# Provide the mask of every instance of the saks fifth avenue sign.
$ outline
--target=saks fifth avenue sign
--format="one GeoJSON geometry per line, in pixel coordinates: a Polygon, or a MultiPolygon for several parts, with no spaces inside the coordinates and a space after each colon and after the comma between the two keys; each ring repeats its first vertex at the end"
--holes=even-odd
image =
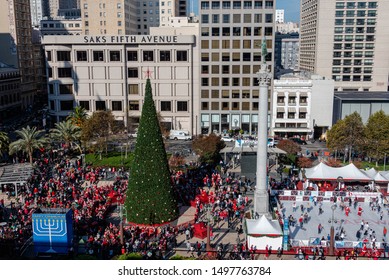
{"type": "Polygon", "coordinates": [[[157,36],[147,35],[143,36],[127,35],[123,35],[121,36],[84,36],[84,43],[136,43],[134,44],[143,43],[151,43],[155,44],[164,43],[178,43],[178,36],[157,36]]]}
{"type": "Polygon", "coordinates": [[[75,36],[71,35],[67,36],[61,35],[59,36],[44,36],[42,39],[42,44],[108,44],[172,44],[193,44],[195,41],[194,35],[83,35],[75,36]]]}

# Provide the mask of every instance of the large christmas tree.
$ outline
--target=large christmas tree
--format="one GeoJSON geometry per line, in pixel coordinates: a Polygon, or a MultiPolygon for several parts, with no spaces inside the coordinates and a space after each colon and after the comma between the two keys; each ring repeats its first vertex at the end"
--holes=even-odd
{"type": "Polygon", "coordinates": [[[171,183],[167,157],[152,95],[150,79],[147,79],[145,97],[138,130],[134,160],[130,171],[130,175],[126,197],[126,201],[127,221],[139,224],[159,224],[173,220],[177,217],[179,213],[177,203],[171,183]]]}

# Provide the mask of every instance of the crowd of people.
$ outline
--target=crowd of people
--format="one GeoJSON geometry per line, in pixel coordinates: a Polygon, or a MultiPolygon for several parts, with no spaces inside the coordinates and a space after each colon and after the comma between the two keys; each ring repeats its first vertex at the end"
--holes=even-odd
{"type": "MultiPolygon", "coordinates": [[[[119,225],[108,221],[115,204],[123,204],[127,187],[127,174],[122,170],[95,168],[83,163],[80,159],[72,160],[59,151],[57,155],[51,151],[40,153],[34,162],[35,171],[25,184],[18,186],[18,197],[12,197],[15,193],[14,186],[5,186],[4,193],[9,192],[11,204],[7,207],[3,199],[0,203],[0,212],[4,221],[0,227],[0,246],[5,249],[4,243],[13,244],[8,248],[15,248],[8,257],[15,257],[26,242],[32,235],[32,214],[38,210],[48,208],[71,209],[73,214],[74,246],[69,249],[71,253],[81,250],[81,245],[86,253],[101,258],[109,258],[115,255],[134,252],[142,254],[146,258],[165,258],[177,245],[177,236],[188,231],[193,236],[193,224],[200,222],[211,222],[215,230],[224,222],[228,223],[228,228],[235,228],[242,220],[245,208],[248,203],[247,197],[242,194],[240,186],[244,184],[229,174],[223,178],[219,172],[210,166],[198,166],[198,168],[189,168],[185,171],[172,171],[171,178],[180,205],[187,205],[196,204],[196,213],[194,219],[186,224],[174,228],[168,225],[148,226],[125,225],[121,233],[119,225]],[[205,204],[212,204],[211,221],[207,221],[204,209],[205,204]],[[104,181],[109,172],[115,174],[113,181],[104,181]],[[208,200],[200,199],[202,195],[206,195],[208,200]],[[77,241],[84,239],[83,245],[77,241]]],[[[241,225],[238,229],[239,236],[243,231],[241,225]]],[[[236,254],[241,251],[237,249],[236,254]]]]}

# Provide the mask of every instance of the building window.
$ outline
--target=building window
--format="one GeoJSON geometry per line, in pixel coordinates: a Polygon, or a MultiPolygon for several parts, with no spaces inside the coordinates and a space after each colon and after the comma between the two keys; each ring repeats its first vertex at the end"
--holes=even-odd
{"type": "Polygon", "coordinates": [[[188,110],[188,102],[186,101],[177,101],[177,111],[183,111],[187,112],[188,110]]]}
{"type": "Polygon", "coordinates": [[[129,110],[132,111],[139,111],[139,101],[129,101],[129,110]]]}
{"type": "Polygon", "coordinates": [[[207,78],[203,78],[201,79],[202,81],[202,86],[209,86],[209,79],[207,78]]]}
{"type": "Polygon", "coordinates": [[[160,61],[171,61],[171,52],[169,51],[162,51],[161,49],[160,54],[160,61]]]}
{"type": "Polygon", "coordinates": [[[240,97],[240,93],[239,90],[233,90],[232,93],[232,98],[237,99],[241,98],[240,97]]]}
{"type": "Polygon", "coordinates": [[[67,68],[58,68],[58,77],[61,78],[69,77],[70,79],[72,76],[72,69],[69,67],[65,67],[67,68]]]}
{"type": "Polygon", "coordinates": [[[219,102],[211,102],[211,110],[219,110],[219,102]]]}
{"type": "Polygon", "coordinates": [[[161,111],[171,111],[171,101],[161,101],[161,111]]]}
{"type": "Polygon", "coordinates": [[[96,109],[96,111],[102,110],[106,110],[106,106],[105,101],[95,101],[96,109]]]}
{"type": "Polygon", "coordinates": [[[209,98],[209,90],[201,90],[201,98],[209,98]]]}
{"type": "Polygon", "coordinates": [[[93,51],[93,61],[104,61],[104,52],[102,51],[93,51]]]}
{"type": "Polygon", "coordinates": [[[46,60],[48,61],[52,61],[52,52],[50,51],[46,51],[46,60]]]}
{"type": "Polygon", "coordinates": [[[129,94],[134,95],[139,95],[139,85],[137,84],[129,84],[128,86],[129,90],[129,94]]]}
{"type": "Polygon", "coordinates": [[[132,68],[128,68],[128,77],[131,78],[137,78],[139,77],[138,68],[136,67],[130,67],[132,68]]]}
{"type": "Polygon", "coordinates": [[[186,50],[180,50],[182,51],[177,51],[177,61],[188,61],[188,54],[186,50]]]}
{"type": "Polygon", "coordinates": [[[70,57],[71,57],[70,51],[57,51],[57,61],[71,61],[70,57]]]}
{"type": "Polygon", "coordinates": [[[154,55],[153,51],[143,51],[143,61],[154,61],[154,59],[153,55],[154,55]]]}
{"type": "Polygon", "coordinates": [[[122,60],[120,58],[120,51],[110,51],[110,61],[118,61],[122,60]]]}
{"type": "Polygon", "coordinates": [[[128,51],[127,54],[127,60],[130,61],[138,61],[138,52],[136,51],[128,51]]]}
{"type": "Polygon", "coordinates": [[[60,84],[59,86],[59,90],[60,94],[73,94],[73,88],[72,84],[60,84]]]}
{"type": "Polygon", "coordinates": [[[52,78],[52,69],[53,68],[49,67],[47,69],[47,74],[49,78],[52,78]]]}
{"type": "Polygon", "coordinates": [[[67,101],[60,101],[60,110],[63,111],[69,111],[73,110],[73,100],[69,100],[67,101]]]}
{"type": "Polygon", "coordinates": [[[122,101],[112,101],[112,111],[122,111],[122,101]]]}
{"type": "Polygon", "coordinates": [[[90,101],[79,101],[79,106],[83,108],[87,111],[90,111],[90,101]]]}
{"type": "Polygon", "coordinates": [[[48,93],[50,94],[54,94],[54,84],[48,84],[48,93]]]}
{"type": "Polygon", "coordinates": [[[76,51],[76,57],[77,61],[88,61],[87,55],[87,51],[76,51]]]}
{"type": "Polygon", "coordinates": [[[201,105],[201,110],[209,110],[209,103],[207,102],[202,102],[201,105]]]}

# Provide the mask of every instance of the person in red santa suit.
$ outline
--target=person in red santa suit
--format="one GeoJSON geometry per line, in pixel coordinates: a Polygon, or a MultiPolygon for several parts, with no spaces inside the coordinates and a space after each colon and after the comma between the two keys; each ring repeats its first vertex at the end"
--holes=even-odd
{"type": "Polygon", "coordinates": [[[345,209],[345,212],[346,216],[349,216],[350,210],[351,209],[347,206],[345,209]]]}
{"type": "Polygon", "coordinates": [[[359,205],[358,210],[358,216],[362,216],[361,215],[363,211],[363,210],[359,205]]]}

